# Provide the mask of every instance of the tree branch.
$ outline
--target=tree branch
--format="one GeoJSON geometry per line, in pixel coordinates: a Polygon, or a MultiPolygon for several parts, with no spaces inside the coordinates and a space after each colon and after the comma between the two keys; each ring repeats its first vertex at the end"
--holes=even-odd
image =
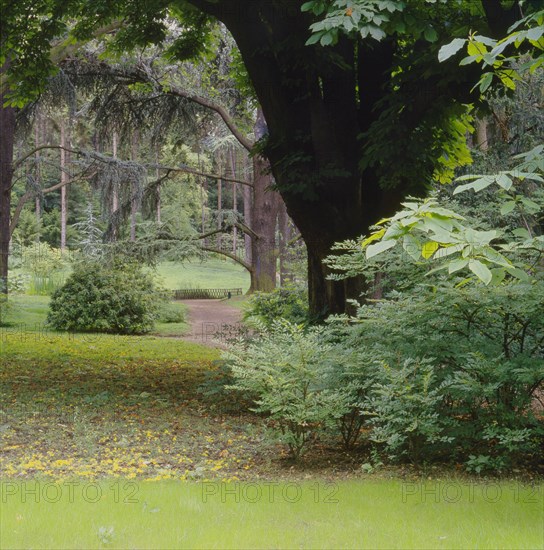
{"type": "MultiPolygon", "coordinates": [[[[35,193],[33,190],[28,190],[20,197],[10,222],[10,238],[12,237],[20,217],[23,208],[26,203],[35,193]]],[[[40,194],[47,194],[55,191],[82,179],[93,177],[96,173],[88,174],[81,173],[77,177],[42,190],[40,194]]]]}
{"type": "Polygon", "coordinates": [[[220,105],[215,103],[208,99],[197,95],[189,93],[177,87],[170,87],[166,92],[163,87],[163,86],[159,84],[163,93],[166,93],[187,99],[215,112],[220,116],[233,135],[238,141],[247,151],[251,151],[254,145],[254,143],[247,139],[244,135],[236,126],[232,118],[225,108],[220,105]]]}
{"type": "Polygon", "coordinates": [[[235,261],[239,264],[243,266],[249,273],[253,272],[252,266],[241,259],[231,252],[226,250],[218,249],[211,247],[205,246],[200,247],[205,251],[220,254],[225,256],[235,261]]]}
{"type": "Polygon", "coordinates": [[[178,172],[185,173],[217,180],[221,180],[226,182],[237,183],[250,187],[253,187],[253,184],[244,180],[213,174],[202,172],[186,166],[178,167],[171,167],[160,165],[154,164],[150,164],[145,167],[162,170],[168,170],[172,172],[178,172]]]}
{"type": "Polygon", "coordinates": [[[29,157],[34,156],[38,152],[45,149],[62,150],[73,153],[79,155],[83,153],[82,150],[78,150],[70,148],[63,147],[59,145],[44,145],[35,148],[22,157],[13,162],[13,169],[15,170],[21,166],[23,162],[27,160],[29,157]]]}

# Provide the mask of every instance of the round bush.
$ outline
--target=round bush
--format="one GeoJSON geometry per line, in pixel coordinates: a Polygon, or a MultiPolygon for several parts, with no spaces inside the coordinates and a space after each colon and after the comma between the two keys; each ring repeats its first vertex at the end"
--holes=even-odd
{"type": "Polygon", "coordinates": [[[94,262],[78,265],[64,285],[53,294],[47,319],[48,324],[58,330],[101,332],[123,334],[139,334],[148,332],[152,329],[160,307],[161,299],[159,293],[155,290],[152,277],[142,272],[141,268],[134,264],[118,264],[107,266],[94,262]]]}

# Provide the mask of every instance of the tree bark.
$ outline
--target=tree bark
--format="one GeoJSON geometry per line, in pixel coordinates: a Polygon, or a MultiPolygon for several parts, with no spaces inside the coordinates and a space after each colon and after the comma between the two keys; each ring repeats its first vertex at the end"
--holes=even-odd
{"type": "MultiPolygon", "coordinates": [[[[280,198],[277,192],[272,189],[273,179],[268,161],[260,155],[253,155],[253,178],[254,186],[251,228],[255,235],[252,239],[252,261],[251,282],[249,293],[257,291],[269,292],[276,288],[277,261],[278,253],[275,235],[280,198]]],[[[258,109],[254,132],[258,141],[267,134],[267,126],[262,110],[258,109]]]]}
{"type": "Polygon", "coordinates": [[[284,286],[288,283],[289,275],[287,268],[287,261],[288,245],[290,237],[289,217],[284,203],[281,201],[278,214],[279,238],[279,260],[280,282],[280,286],[284,286]]]}
{"type": "MultiPolygon", "coordinates": [[[[136,219],[138,208],[138,202],[136,199],[136,194],[137,190],[133,184],[131,191],[131,205],[130,228],[130,242],[136,242],[136,219]]],[[[136,128],[133,133],[132,140],[131,156],[133,161],[136,162],[138,158],[139,138],[139,132],[136,128]]]]}
{"type": "MultiPolygon", "coordinates": [[[[35,121],[34,134],[34,144],[36,151],[35,155],[35,159],[36,165],[35,164],[36,185],[41,188],[41,177],[40,156],[39,151],[37,150],[40,145],[40,130],[42,121],[42,117],[40,112],[38,111],[35,121]]],[[[38,227],[41,222],[41,199],[39,195],[40,194],[36,194],[35,201],[35,214],[38,225],[38,227]]],[[[37,243],[40,239],[39,231],[37,237],[37,243]]]]}
{"type": "MultiPolygon", "coordinates": [[[[13,176],[13,156],[16,121],[14,108],[4,106],[5,97],[3,91],[0,91],[0,129],[1,133],[0,146],[0,292],[7,295],[8,291],[8,273],[10,234],[11,189],[13,176]]],[[[6,62],[0,71],[1,75],[7,68],[8,64],[6,62]]]]}
{"type": "MultiPolygon", "coordinates": [[[[253,192],[251,188],[244,186],[242,191],[243,195],[244,220],[246,225],[251,229],[251,225],[253,205],[253,192]]],[[[250,235],[244,233],[245,261],[248,265],[252,263],[252,240],[250,235]]]]}
{"type": "Polygon", "coordinates": [[[60,168],[61,172],[60,177],[62,186],[61,189],[61,228],[60,247],[61,251],[66,251],[67,224],[67,187],[66,182],[70,179],[67,172],[66,153],[67,142],[66,137],[66,123],[64,119],[64,114],[61,114],[60,127],[60,168]]]}

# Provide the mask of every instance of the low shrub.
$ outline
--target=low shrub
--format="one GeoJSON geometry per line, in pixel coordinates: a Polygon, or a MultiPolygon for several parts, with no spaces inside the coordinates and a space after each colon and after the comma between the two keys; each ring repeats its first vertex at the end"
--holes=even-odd
{"type": "Polygon", "coordinates": [[[140,267],[134,263],[120,262],[107,265],[97,262],[85,262],[76,266],[64,285],[53,294],[47,319],[48,324],[58,330],[103,332],[122,334],[139,334],[148,332],[154,327],[154,323],[158,316],[161,303],[161,294],[156,291],[152,277],[142,271],[140,267]]]}
{"type": "Polygon", "coordinates": [[[257,322],[266,326],[270,327],[274,321],[281,319],[287,320],[293,323],[303,323],[308,322],[309,318],[307,292],[304,288],[293,286],[285,286],[268,293],[257,292],[251,296],[245,307],[244,317],[244,321],[251,323],[257,322]]]}
{"type": "Polygon", "coordinates": [[[323,328],[315,328],[306,331],[302,326],[283,321],[275,321],[267,331],[263,326],[263,336],[246,345],[242,343],[225,353],[224,357],[230,365],[235,381],[233,388],[254,399],[254,411],[266,414],[280,433],[280,439],[287,444],[292,457],[296,459],[301,455],[318,430],[333,422],[344,413],[344,406],[333,392],[328,392],[321,379],[322,362],[325,354],[333,349],[323,344],[323,328]]]}
{"type": "Polygon", "coordinates": [[[173,323],[181,323],[185,322],[186,318],[186,307],[182,304],[172,302],[165,300],[161,305],[158,314],[158,321],[162,323],[172,324],[173,323]]]}

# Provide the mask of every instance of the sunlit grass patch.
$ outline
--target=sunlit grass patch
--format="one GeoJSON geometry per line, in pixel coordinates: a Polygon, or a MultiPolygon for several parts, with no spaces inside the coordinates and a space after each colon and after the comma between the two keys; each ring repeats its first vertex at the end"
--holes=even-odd
{"type": "Polygon", "coordinates": [[[542,530],[543,512],[542,487],[531,488],[510,484],[492,485],[427,482],[423,485],[405,484],[399,481],[324,483],[232,483],[142,482],[112,480],[95,483],[73,480],[55,485],[42,482],[2,482],[1,548],[350,548],[541,548],[544,543],[542,530]]]}

